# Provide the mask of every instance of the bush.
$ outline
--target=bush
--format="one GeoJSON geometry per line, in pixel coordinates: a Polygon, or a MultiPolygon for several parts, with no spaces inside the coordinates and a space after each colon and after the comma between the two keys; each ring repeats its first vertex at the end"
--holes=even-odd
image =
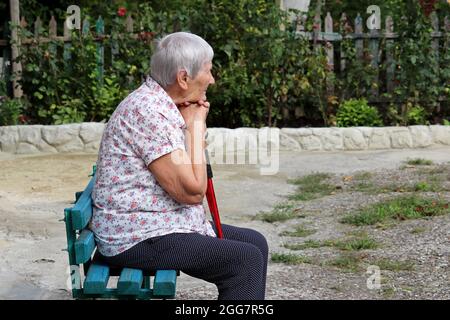
{"type": "Polygon", "coordinates": [[[403,105],[401,112],[399,112],[397,107],[391,104],[387,111],[387,117],[391,119],[391,124],[399,124],[407,126],[408,125],[429,125],[430,121],[428,120],[429,116],[429,112],[423,107],[419,105],[415,105],[411,102],[408,102],[403,105]]]}
{"type": "Polygon", "coordinates": [[[377,109],[368,105],[367,99],[350,99],[341,104],[338,110],[336,118],[337,126],[341,127],[362,126],[382,126],[383,124],[381,118],[377,109]]]}
{"type": "Polygon", "coordinates": [[[418,105],[413,107],[412,107],[407,114],[408,122],[409,125],[427,125],[430,123],[426,120],[428,116],[426,110],[422,107],[418,105]]]}
{"type": "MultiPolygon", "coordinates": [[[[152,52],[151,39],[176,31],[189,31],[204,37],[215,50],[213,72],[217,81],[207,94],[212,106],[208,119],[208,127],[313,126],[325,126],[335,123],[336,106],[349,99],[372,99],[372,89],[377,88],[380,94],[380,110],[388,110],[383,113],[385,124],[402,125],[432,121],[441,123],[450,116],[450,52],[443,43],[439,56],[432,49],[431,20],[423,14],[418,0],[326,1],[322,9],[322,19],[329,10],[336,25],[342,12],[346,12],[351,24],[345,32],[352,33],[353,21],[357,13],[365,10],[370,3],[380,5],[384,17],[393,15],[396,29],[400,36],[392,49],[395,63],[393,74],[393,91],[386,93],[385,75],[390,68],[382,56],[378,68],[372,67],[370,51],[365,51],[360,60],[353,40],[344,38],[340,46],[334,46],[346,60],[346,70],[330,71],[324,46],[314,47],[309,40],[296,33],[296,23],[289,20],[286,12],[280,10],[277,1],[259,0],[180,0],[143,2],[134,0],[108,2],[81,0],[80,5],[83,9],[82,18],[90,21],[92,34],[82,38],[79,32],[74,32],[70,52],[71,58],[66,62],[63,57],[64,44],[59,41],[36,43],[21,47],[23,70],[21,83],[29,108],[23,111],[28,123],[52,124],[74,121],[106,121],[121,99],[130,91],[138,87],[149,70],[149,59],[152,52]],[[103,77],[97,72],[97,44],[94,37],[95,17],[103,16],[108,36],[103,39],[105,57],[103,77]],[[130,37],[123,26],[126,18],[118,15],[117,6],[125,6],[135,21],[134,37],[130,37]],[[116,46],[117,54],[111,59],[111,47],[116,46]],[[336,90],[332,94],[327,91],[332,87],[336,90]]],[[[61,20],[65,13],[61,1],[46,6],[35,0],[22,0],[21,11],[30,23],[38,14],[47,22],[51,11],[61,20]]],[[[338,125],[382,125],[373,111],[360,112],[345,111],[350,114],[343,117],[338,125]]],[[[313,32],[316,3],[320,0],[312,0],[305,29],[313,32]]],[[[440,20],[450,12],[450,6],[445,1],[436,3],[440,20]]],[[[383,54],[389,43],[384,39],[379,42],[383,54]]],[[[30,31],[23,36],[34,37],[30,31]]]]}
{"type": "MultiPolygon", "coordinates": [[[[102,12],[109,37],[102,40],[105,48],[105,59],[103,75],[103,82],[99,81],[96,53],[98,44],[92,34],[85,37],[74,31],[72,35],[70,60],[63,60],[64,44],[60,42],[38,43],[23,47],[21,59],[23,66],[21,84],[30,106],[25,112],[31,123],[52,124],[74,121],[100,121],[107,120],[120,101],[128,92],[138,87],[149,70],[149,59],[152,53],[151,39],[176,31],[189,31],[204,37],[214,49],[214,74],[217,82],[207,94],[213,107],[208,118],[208,126],[245,127],[282,126],[282,109],[288,109],[292,112],[299,105],[303,106],[307,115],[320,125],[327,124],[328,116],[327,110],[326,83],[331,74],[327,67],[326,56],[324,50],[313,50],[309,41],[296,33],[296,25],[288,20],[288,16],[275,2],[260,0],[243,0],[238,3],[233,0],[220,0],[212,2],[200,0],[166,2],[159,4],[130,2],[130,12],[133,16],[138,37],[132,37],[126,32],[124,24],[126,18],[117,16],[117,8],[110,6],[102,12]],[[115,57],[111,59],[110,50],[116,43],[117,49],[115,57]],[[208,19],[204,19],[204,12],[210,12],[208,19]]],[[[95,11],[84,11],[84,17],[90,20],[92,33],[96,26],[88,15],[97,16],[95,11]]],[[[29,38],[34,36],[30,31],[22,30],[22,35],[29,38]]],[[[312,23],[307,30],[312,30],[312,23]]]]}
{"type": "Polygon", "coordinates": [[[23,104],[21,100],[17,99],[11,99],[4,96],[0,96],[0,126],[17,125],[23,109],[23,104]]]}

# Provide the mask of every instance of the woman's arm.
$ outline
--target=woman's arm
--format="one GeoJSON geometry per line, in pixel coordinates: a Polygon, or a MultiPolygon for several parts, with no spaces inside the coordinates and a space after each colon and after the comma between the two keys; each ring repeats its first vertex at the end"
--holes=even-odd
{"type": "Polygon", "coordinates": [[[180,203],[193,204],[201,203],[206,192],[207,184],[207,178],[204,140],[206,129],[205,122],[208,110],[205,106],[192,105],[185,107],[181,111],[187,125],[186,134],[186,151],[180,149],[176,150],[153,161],[148,167],[158,182],[167,193],[180,203]]]}

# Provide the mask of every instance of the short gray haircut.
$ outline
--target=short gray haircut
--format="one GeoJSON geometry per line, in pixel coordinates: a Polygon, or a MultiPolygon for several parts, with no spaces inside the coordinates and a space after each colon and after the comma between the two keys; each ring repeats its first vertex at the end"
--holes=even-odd
{"type": "Polygon", "coordinates": [[[166,88],[175,82],[178,71],[185,69],[190,78],[195,78],[201,68],[204,64],[212,61],[214,53],[212,47],[202,38],[194,34],[185,32],[177,32],[165,36],[161,39],[155,42],[154,52],[151,58],[150,74],[152,78],[164,88],[166,88]]]}

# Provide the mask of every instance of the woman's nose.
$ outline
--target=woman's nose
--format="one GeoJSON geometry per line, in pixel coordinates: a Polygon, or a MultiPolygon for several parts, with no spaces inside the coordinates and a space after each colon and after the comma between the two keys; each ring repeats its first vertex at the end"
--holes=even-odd
{"type": "Polygon", "coordinates": [[[211,78],[209,84],[214,84],[215,82],[215,80],[213,76],[211,74],[211,78]]]}

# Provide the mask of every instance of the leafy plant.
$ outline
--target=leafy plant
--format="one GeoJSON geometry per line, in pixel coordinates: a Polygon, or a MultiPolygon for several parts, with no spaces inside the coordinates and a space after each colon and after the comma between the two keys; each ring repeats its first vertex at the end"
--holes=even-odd
{"type": "Polygon", "coordinates": [[[342,223],[352,224],[357,226],[368,225],[372,225],[390,220],[399,220],[416,219],[433,216],[444,215],[450,213],[449,204],[444,201],[440,200],[439,201],[427,198],[417,197],[419,196],[412,196],[400,197],[386,202],[382,202],[368,207],[355,214],[348,215],[341,220],[342,223]]]}
{"type": "Polygon", "coordinates": [[[383,124],[381,118],[377,109],[373,107],[369,106],[367,100],[363,98],[364,99],[351,99],[346,101],[339,106],[336,117],[337,125],[341,127],[362,126],[380,126],[383,124]]]}
{"type": "Polygon", "coordinates": [[[313,264],[313,260],[311,258],[288,253],[273,253],[271,256],[271,261],[275,263],[283,263],[291,265],[302,264],[313,264]]]}
{"type": "Polygon", "coordinates": [[[271,212],[262,212],[256,215],[255,218],[263,221],[271,223],[280,221],[284,221],[292,219],[299,217],[298,212],[299,210],[294,208],[294,205],[290,203],[279,203],[281,204],[277,204],[271,212]]]}
{"type": "Polygon", "coordinates": [[[128,91],[120,87],[117,77],[114,74],[110,77],[106,77],[104,80],[104,84],[95,83],[92,88],[92,94],[89,98],[90,105],[92,106],[91,115],[91,119],[107,120],[112,113],[120,102],[122,100],[123,100],[128,93],[128,91]]]}
{"type": "MultiPolygon", "coordinates": [[[[399,104],[391,105],[389,115],[393,124],[407,125],[413,123],[417,123],[424,124],[429,116],[440,109],[439,98],[444,94],[442,83],[448,83],[449,80],[447,71],[441,72],[439,61],[439,52],[433,49],[432,41],[432,27],[430,19],[423,13],[418,1],[407,0],[404,16],[398,20],[396,28],[400,34],[399,41],[396,41],[394,53],[395,59],[397,65],[395,73],[395,88],[393,92],[389,97],[396,101],[400,102],[399,104]]],[[[444,60],[447,59],[448,52],[444,52],[444,60]]]]}
{"type": "MultiPolygon", "coordinates": [[[[337,107],[350,99],[366,99],[372,103],[372,90],[376,85],[382,93],[386,86],[381,76],[375,83],[375,74],[385,75],[388,67],[381,56],[380,71],[372,66],[370,53],[365,51],[361,60],[357,55],[354,40],[344,37],[340,50],[346,58],[346,69],[332,71],[328,63],[325,49],[328,44],[312,45],[311,40],[296,32],[299,12],[283,12],[275,1],[257,0],[217,0],[211,1],[197,0],[146,2],[118,0],[107,4],[94,1],[81,0],[82,14],[92,24],[87,34],[73,31],[71,43],[53,40],[48,43],[38,41],[22,46],[21,57],[23,68],[21,83],[27,104],[23,112],[29,123],[49,124],[84,117],[83,121],[106,121],[122,97],[141,84],[143,79],[148,73],[153,39],[175,31],[189,31],[204,37],[214,48],[214,75],[217,81],[207,94],[212,106],[208,119],[208,126],[240,127],[285,126],[324,126],[336,124],[337,107]],[[134,36],[128,33],[125,26],[126,16],[118,14],[118,6],[124,6],[134,19],[134,36]],[[96,38],[93,18],[100,15],[104,18],[107,37],[96,38]],[[97,50],[100,44],[104,46],[105,59],[102,73],[98,64],[97,50]],[[208,11],[208,20],[203,16],[208,11]]],[[[381,97],[393,105],[377,105],[384,117],[384,122],[394,125],[425,124],[432,121],[442,123],[450,114],[450,50],[443,50],[450,41],[447,33],[438,57],[434,50],[430,18],[424,15],[417,0],[382,0],[351,2],[312,0],[304,29],[313,33],[318,27],[314,19],[316,4],[321,1],[321,14],[330,11],[335,21],[344,11],[352,19],[371,4],[379,5],[384,17],[390,15],[394,17],[395,31],[401,36],[394,41],[393,57],[396,64],[394,75],[395,89],[381,97]]],[[[37,12],[45,22],[54,14],[59,21],[63,19],[64,9],[71,1],[44,4],[34,0],[23,0],[21,4],[21,11],[29,23],[35,19],[37,12]]],[[[438,2],[435,6],[441,22],[450,12],[449,5],[438,2]]],[[[21,37],[34,38],[30,31],[20,29],[21,37]]],[[[388,45],[383,39],[380,43],[382,53],[388,45]]],[[[349,26],[344,33],[353,33],[349,26]]]]}
{"type": "Polygon", "coordinates": [[[74,99],[70,100],[63,100],[61,105],[52,104],[48,110],[39,110],[38,115],[44,118],[51,117],[53,120],[53,124],[57,125],[59,124],[78,123],[83,122],[86,116],[86,112],[83,111],[86,107],[80,99],[74,99]]]}
{"type": "Polygon", "coordinates": [[[22,112],[24,108],[23,102],[19,99],[11,99],[5,96],[0,96],[0,126],[14,125],[18,124],[22,112]]]}

